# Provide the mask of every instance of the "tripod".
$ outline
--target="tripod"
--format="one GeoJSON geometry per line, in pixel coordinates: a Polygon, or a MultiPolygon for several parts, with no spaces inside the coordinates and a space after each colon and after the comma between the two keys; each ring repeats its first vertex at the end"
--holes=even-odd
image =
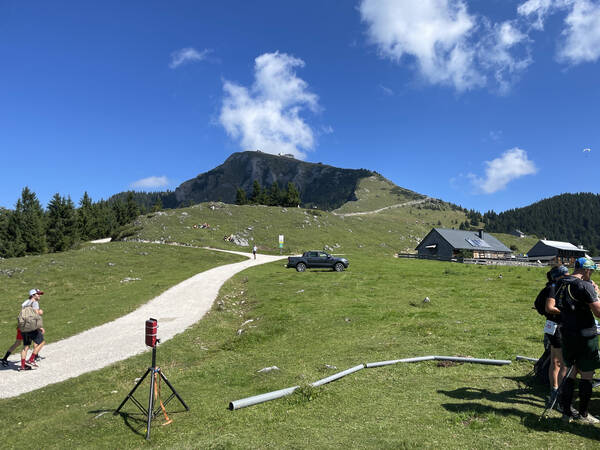
{"type": "Polygon", "coordinates": [[[189,412],[189,408],[166,377],[159,367],[156,367],[156,344],[152,348],[152,366],[148,368],[144,374],[125,398],[114,413],[114,415],[118,414],[120,410],[129,399],[134,403],[143,414],[147,415],[147,423],[146,440],[150,440],[151,421],[160,411],[161,406],[164,412],[164,408],[175,396],[185,408],[189,412]],[[155,385],[158,377],[164,381],[171,390],[171,395],[162,403],[160,407],[154,410],[154,405],[155,385]],[[134,393],[148,375],[149,373],[151,375],[150,382],[150,391],[148,407],[147,410],[133,395],[134,393]]]}

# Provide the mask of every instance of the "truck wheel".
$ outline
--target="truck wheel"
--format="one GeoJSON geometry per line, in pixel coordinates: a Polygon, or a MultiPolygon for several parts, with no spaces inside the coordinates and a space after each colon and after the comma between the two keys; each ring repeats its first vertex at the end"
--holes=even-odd
{"type": "Polygon", "coordinates": [[[334,270],[338,272],[340,272],[344,270],[344,265],[341,263],[339,262],[334,265],[334,270]]]}
{"type": "Polygon", "coordinates": [[[303,263],[298,263],[296,267],[297,272],[304,272],[306,269],[306,265],[303,263]]]}

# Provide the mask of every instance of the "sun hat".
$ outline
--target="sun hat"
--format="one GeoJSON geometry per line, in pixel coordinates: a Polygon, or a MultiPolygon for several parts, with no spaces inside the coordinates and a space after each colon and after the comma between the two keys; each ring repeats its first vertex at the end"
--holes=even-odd
{"type": "Polygon", "coordinates": [[[586,269],[595,270],[597,269],[597,265],[590,259],[585,257],[581,257],[575,260],[575,268],[578,269],[586,269]]]}
{"type": "Polygon", "coordinates": [[[44,292],[38,289],[31,289],[29,292],[29,297],[30,297],[36,294],[43,295],[44,293],[44,292]]]}
{"type": "Polygon", "coordinates": [[[568,273],[568,268],[563,265],[553,267],[550,272],[550,276],[552,281],[555,281],[560,277],[568,273]]]}

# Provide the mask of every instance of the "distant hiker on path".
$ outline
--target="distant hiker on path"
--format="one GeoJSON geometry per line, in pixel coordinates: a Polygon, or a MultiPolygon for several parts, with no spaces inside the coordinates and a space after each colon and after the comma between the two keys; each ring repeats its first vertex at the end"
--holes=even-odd
{"type": "MultiPolygon", "coordinates": [[[[21,332],[23,344],[23,348],[21,352],[21,365],[19,371],[30,370],[35,367],[37,367],[35,360],[41,350],[45,344],[44,335],[45,331],[43,327],[36,328],[30,331],[23,331],[28,329],[21,327],[21,332]],[[32,341],[34,344],[33,351],[29,359],[27,361],[27,354],[32,341]]],[[[29,292],[29,298],[22,305],[22,315],[26,308],[31,307],[36,314],[41,317],[43,315],[43,311],[40,307],[39,303],[40,297],[44,292],[38,289],[31,289],[29,292]]]]}
{"type": "Polygon", "coordinates": [[[256,259],[257,246],[255,244],[252,249],[252,251],[254,259],[256,259]]]}

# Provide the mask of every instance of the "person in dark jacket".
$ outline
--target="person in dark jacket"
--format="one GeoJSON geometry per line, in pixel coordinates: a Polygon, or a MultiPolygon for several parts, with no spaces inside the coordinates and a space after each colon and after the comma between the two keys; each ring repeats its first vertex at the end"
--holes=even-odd
{"type": "Polygon", "coordinates": [[[545,337],[550,344],[550,359],[549,370],[550,396],[549,403],[553,402],[558,392],[558,387],[560,382],[566,373],[566,367],[563,362],[561,346],[561,312],[555,298],[555,287],[557,282],[562,278],[568,274],[568,268],[562,265],[551,268],[547,275],[548,281],[546,288],[546,302],[545,307],[546,315],[545,337]]]}
{"type": "Polygon", "coordinates": [[[598,299],[599,290],[597,285],[591,280],[592,273],[597,267],[591,259],[583,257],[577,259],[575,263],[575,270],[572,275],[566,276],[559,280],[556,286],[556,299],[561,303],[561,330],[563,359],[568,367],[573,367],[569,378],[565,380],[561,401],[563,412],[563,420],[569,422],[576,420],[583,423],[594,424],[600,423],[600,420],[588,413],[588,409],[592,392],[592,382],[594,370],[600,368],[600,354],[598,344],[598,335],[595,317],[600,317],[600,303],[598,299]],[[571,411],[571,406],[573,399],[577,373],[580,373],[579,388],[579,402],[578,409],[580,416],[576,418],[571,411]]]}

